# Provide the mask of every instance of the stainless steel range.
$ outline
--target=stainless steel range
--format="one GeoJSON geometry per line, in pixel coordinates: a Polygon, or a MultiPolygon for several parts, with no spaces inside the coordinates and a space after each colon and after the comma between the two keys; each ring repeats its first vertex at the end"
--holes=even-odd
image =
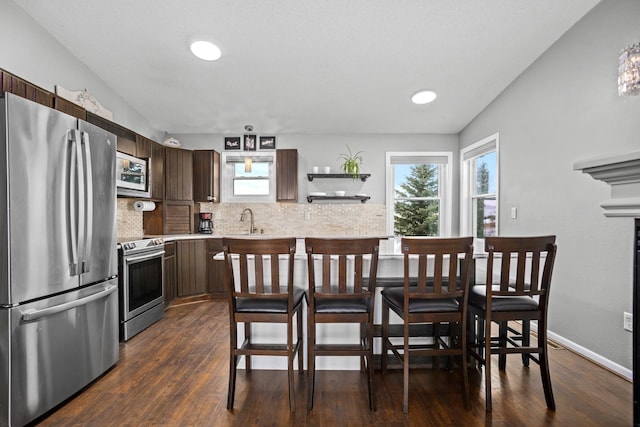
{"type": "Polygon", "coordinates": [[[158,238],[121,242],[119,246],[119,280],[120,302],[120,339],[125,342],[164,316],[163,270],[164,264],[164,241],[158,238]]]}

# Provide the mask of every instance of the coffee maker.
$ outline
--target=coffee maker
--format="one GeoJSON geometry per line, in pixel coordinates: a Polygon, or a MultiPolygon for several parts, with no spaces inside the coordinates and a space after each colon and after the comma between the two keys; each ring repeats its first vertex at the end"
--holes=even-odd
{"type": "Polygon", "coordinates": [[[207,234],[211,234],[213,231],[212,217],[212,213],[208,213],[204,212],[203,213],[199,213],[199,223],[198,232],[200,233],[207,234]]]}

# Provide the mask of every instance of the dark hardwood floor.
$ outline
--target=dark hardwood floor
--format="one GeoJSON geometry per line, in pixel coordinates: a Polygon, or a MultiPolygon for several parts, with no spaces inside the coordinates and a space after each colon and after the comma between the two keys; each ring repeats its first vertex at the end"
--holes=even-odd
{"type": "Polygon", "coordinates": [[[369,412],[365,374],[354,371],[317,371],[314,411],[306,413],[306,375],[298,375],[296,380],[297,412],[289,413],[286,371],[239,371],[234,412],[226,411],[228,371],[228,313],[226,302],[206,301],[169,308],[165,318],[128,342],[121,343],[119,363],[96,382],[36,423],[40,426],[267,426],[293,425],[478,426],[632,426],[632,384],[565,349],[550,349],[551,375],[557,408],[556,412],[547,410],[538,367],[523,368],[519,356],[508,357],[506,374],[494,369],[493,413],[486,413],[484,407],[484,389],[481,371],[470,370],[472,411],[464,410],[460,392],[459,371],[420,369],[411,371],[409,415],[402,412],[402,370],[391,370],[383,377],[378,370],[374,377],[378,411],[369,412]]]}

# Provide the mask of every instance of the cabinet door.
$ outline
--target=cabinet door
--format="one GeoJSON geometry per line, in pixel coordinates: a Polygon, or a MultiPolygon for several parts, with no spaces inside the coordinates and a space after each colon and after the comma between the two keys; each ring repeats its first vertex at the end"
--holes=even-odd
{"type": "Polygon", "coordinates": [[[164,164],[165,156],[164,147],[156,142],[151,144],[150,169],[151,199],[163,200],[165,196],[165,187],[164,164]]]}
{"type": "Polygon", "coordinates": [[[164,288],[165,306],[167,306],[177,297],[177,270],[176,247],[176,242],[167,242],[164,246],[165,250],[164,261],[164,288]]]}
{"type": "Polygon", "coordinates": [[[177,271],[178,289],[177,296],[182,297],[202,294],[206,293],[207,288],[206,273],[206,243],[204,239],[196,240],[183,240],[177,242],[177,271]]]}
{"type": "Polygon", "coordinates": [[[154,142],[147,138],[140,135],[136,134],[135,138],[136,156],[142,158],[151,158],[151,144],[154,144],[154,142]]]}
{"type": "Polygon", "coordinates": [[[53,94],[13,75],[5,71],[0,70],[0,89],[3,91],[15,94],[51,108],[54,105],[53,100],[53,94]]]}
{"type": "Polygon", "coordinates": [[[137,151],[136,142],[123,136],[117,136],[117,150],[123,153],[128,154],[132,156],[137,156],[137,151]]]}
{"type": "Polygon", "coordinates": [[[298,195],[298,188],[297,184],[298,172],[298,154],[296,149],[277,149],[276,170],[276,200],[282,202],[296,202],[298,195]]]}
{"type": "Polygon", "coordinates": [[[193,202],[189,201],[170,201],[168,200],[163,203],[163,216],[164,234],[191,234],[194,228],[193,221],[193,202]]]}
{"type": "Polygon", "coordinates": [[[207,239],[207,290],[211,295],[217,299],[225,299],[228,295],[225,280],[225,262],[222,260],[214,260],[214,256],[223,251],[222,243],[222,239],[207,239]]]}
{"type": "Polygon", "coordinates": [[[86,120],[87,116],[85,109],[77,105],[72,102],[58,96],[54,96],[54,108],[59,111],[63,112],[79,119],[86,120]]]}
{"type": "Polygon", "coordinates": [[[193,194],[192,189],[193,159],[191,151],[173,148],[165,148],[165,199],[170,200],[192,200],[193,194]]]}
{"type": "Polygon", "coordinates": [[[213,150],[195,150],[193,153],[193,200],[196,202],[219,202],[220,184],[220,154],[213,150]]]}

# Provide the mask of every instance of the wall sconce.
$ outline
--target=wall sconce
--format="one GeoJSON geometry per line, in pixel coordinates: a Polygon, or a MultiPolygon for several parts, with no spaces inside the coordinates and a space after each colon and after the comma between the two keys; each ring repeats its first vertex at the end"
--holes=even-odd
{"type": "Polygon", "coordinates": [[[246,173],[250,173],[252,170],[252,158],[250,157],[246,157],[244,160],[244,170],[246,173]]]}
{"type": "Polygon", "coordinates": [[[639,95],[640,93],[640,42],[629,46],[621,50],[619,57],[618,80],[618,92],[620,96],[639,95]]]}

